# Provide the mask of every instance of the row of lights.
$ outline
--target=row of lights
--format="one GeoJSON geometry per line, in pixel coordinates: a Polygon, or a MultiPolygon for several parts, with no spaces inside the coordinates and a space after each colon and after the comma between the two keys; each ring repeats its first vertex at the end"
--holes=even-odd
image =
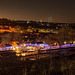
{"type": "MultiPolygon", "coordinates": [[[[72,42],[72,41],[69,42],[75,44],[75,41],[72,42]]],[[[65,42],[64,40],[64,44],[67,44],[66,40],[65,42]]]]}
{"type": "MultiPolygon", "coordinates": [[[[47,46],[49,45],[41,44],[36,44],[38,43],[32,44],[31,43],[29,44],[28,45],[37,46],[47,46]]],[[[12,50],[19,49],[17,48],[22,46],[17,46],[19,47],[13,47],[5,48],[7,47],[1,48],[0,49],[14,49],[12,50]]],[[[69,42],[75,44],[75,41],[71,42],[73,41],[69,42]]],[[[64,40],[64,44],[67,44],[66,40],[65,42],[64,40]]],[[[24,44],[22,47],[27,45],[27,44],[24,44]]],[[[56,43],[53,44],[56,45],[56,43]]]]}

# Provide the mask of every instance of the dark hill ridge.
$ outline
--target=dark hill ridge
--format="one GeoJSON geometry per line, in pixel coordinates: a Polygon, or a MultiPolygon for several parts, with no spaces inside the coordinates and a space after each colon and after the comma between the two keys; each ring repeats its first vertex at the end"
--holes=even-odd
{"type": "Polygon", "coordinates": [[[13,26],[17,25],[24,26],[28,25],[29,27],[29,25],[33,27],[40,27],[40,25],[43,27],[48,27],[51,26],[49,27],[61,26],[68,25],[72,27],[73,28],[75,28],[75,23],[57,23],[47,22],[43,22],[31,21],[18,20],[12,20],[5,18],[0,18],[0,25],[8,25],[13,26]]]}

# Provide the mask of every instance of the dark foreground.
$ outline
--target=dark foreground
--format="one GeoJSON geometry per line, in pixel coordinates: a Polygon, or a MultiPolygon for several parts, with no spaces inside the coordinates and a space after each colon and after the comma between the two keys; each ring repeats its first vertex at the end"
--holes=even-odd
{"type": "Polygon", "coordinates": [[[74,72],[75,74],[75,59],[74,61],[75,57],[75,54],[67,56],[62,56],[51,58],[51,57],[39,59],[32,61],[34,60],[24,60],[26,61],[22,60],[18,60],[16,57],[6,58],[5,57],[0,59],[0,75],[75,75],[74,72]]]}

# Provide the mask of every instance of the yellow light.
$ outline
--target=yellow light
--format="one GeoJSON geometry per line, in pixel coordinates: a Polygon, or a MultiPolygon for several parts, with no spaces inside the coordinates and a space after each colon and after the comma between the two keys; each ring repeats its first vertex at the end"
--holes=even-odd
{"type": "Polygon", "coordinates": [[[20,32],[23,33],[23,31],[20,32]]]}
{"type": "Polygon", "coordinates": [[[15,48],[12,49],[15,50],[15,48]]]}
{"type": "Polygon", "coordinates": [[[37,45],[37,43],[34,44],[37,45]]]}
{"type": "Polygon", "coordinates": [[[44,45],[40,45],[40,47],[44,47],[44,45]]]}
{"type": "Polygon", "coordinates": [[[16,56],[20,56],[20,54],[16,54],[16,56]]]}
{"type": "Polygon", "coordinates": [[[56,45],[56,43],[53,44],[56,45]]]}
{"type": "Polygon", "coordinates": [[[69,42],[72,43],[72,41],[69,42]]]}
{"type": "Polygon", "coordinates": [[[18,49],[18,47],[15,48],[18,49]]]}
{"type": "Polygon", "coordinates": [[[37,48],[33,47],[33,51],[34,50],[37,48]]]}
{"type": "Polygon", "coordinates": [[[73,44],[75,44],[75,41],[73,41],[73,44]]]}
{"type": "Polygon", "coordinates": [[[16,50],[16,53],[20,53],[20,51],[18,50],[16,50]]]}
{"type": "Polygon", "coordinates": [[[25,56],[25,53],[21,53],[22,56],[25,56]]]}
{"type": "Polygon", "coordinates": [[[24,46],[26,46],[25,43],[24,46]]]}
{"type": "Polygon", "coordinates": [[[63,43],[66,44],[66,41],[63,43]]]}
{"type": "Polygon", "coordinates": [[[27,46],[28,49],[31,47],[27,46]]]}

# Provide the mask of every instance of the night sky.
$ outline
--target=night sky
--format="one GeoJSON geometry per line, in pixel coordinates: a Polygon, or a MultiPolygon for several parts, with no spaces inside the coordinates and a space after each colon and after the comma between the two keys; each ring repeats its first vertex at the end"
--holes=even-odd
{"type": "Polygon", "coordinates": [[[0,18],[7,18],[13,20],[32,20],[37,21],[42,19],[43,21],[52,22],[60,22],[64,23],[62,22],[68,23],[66,22],[71,23],[75,23],[75,0],[0,0],[0,18]]]}

